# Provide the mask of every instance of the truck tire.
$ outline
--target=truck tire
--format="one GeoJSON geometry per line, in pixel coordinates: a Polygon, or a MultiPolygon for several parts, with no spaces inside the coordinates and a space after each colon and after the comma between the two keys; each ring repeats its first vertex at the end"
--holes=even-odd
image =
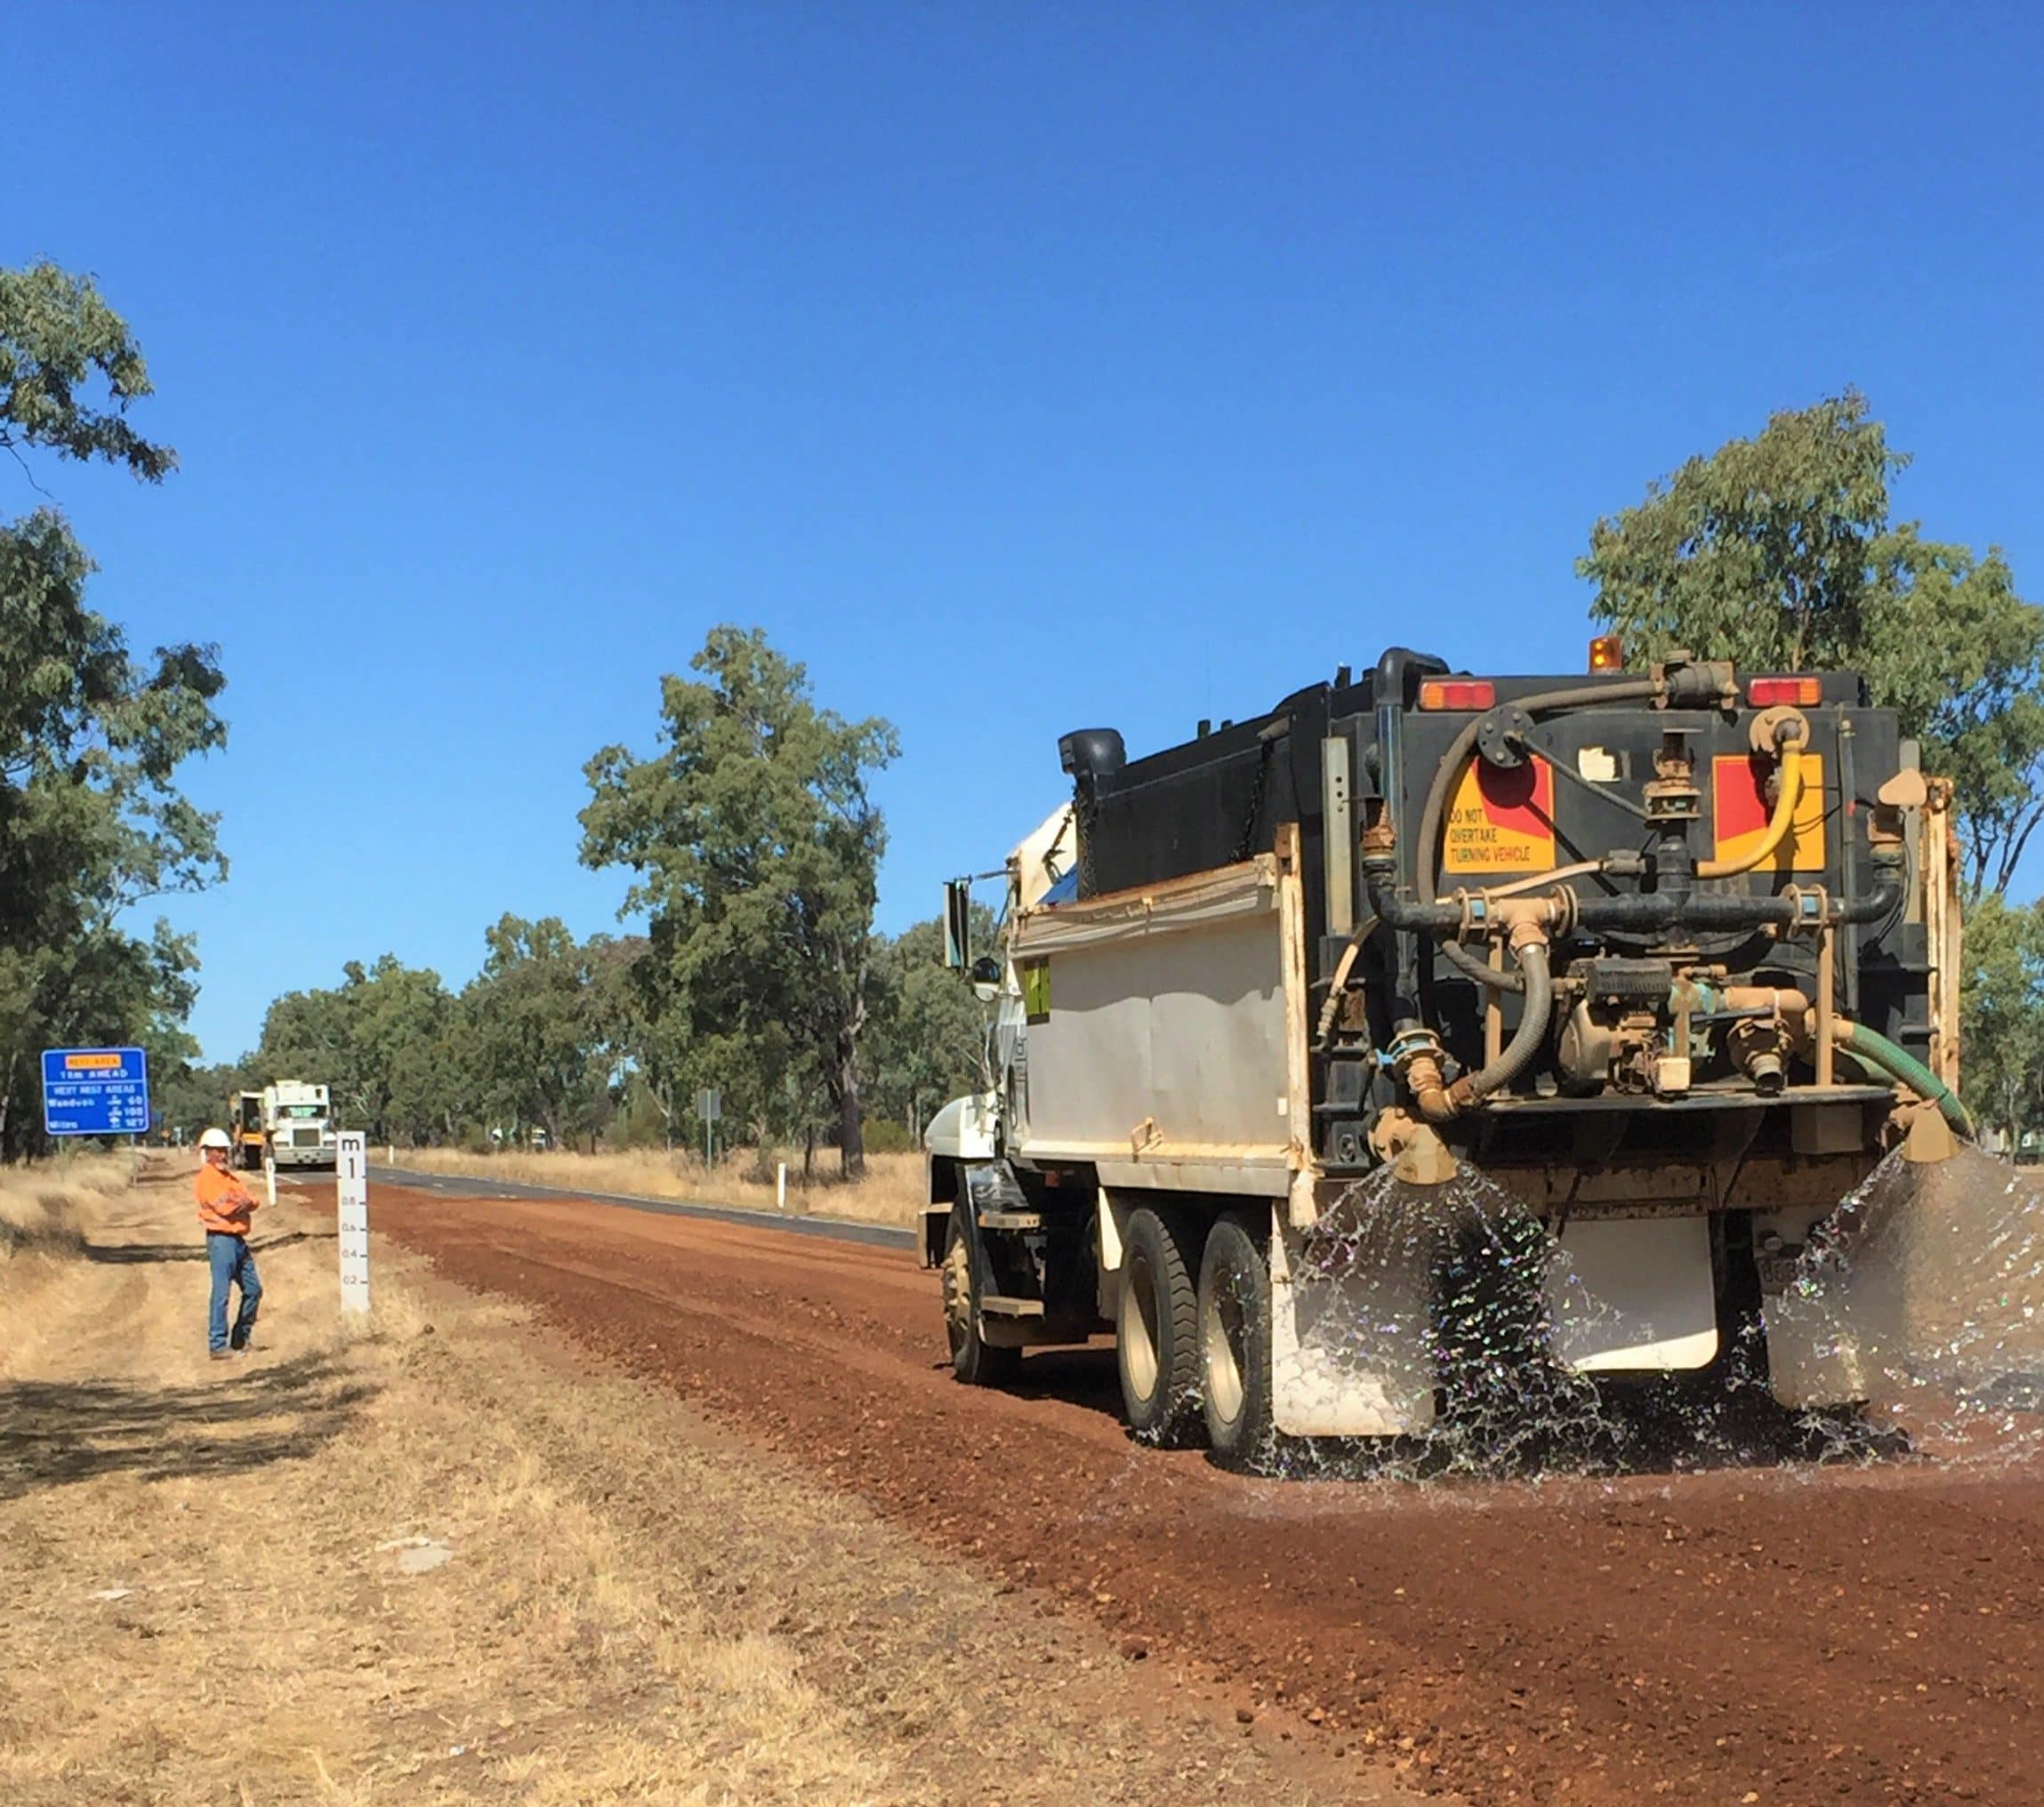
{"type": "Polygon", "coordinates": [[[1271,1294],[1265,1241],[1246,1214],[1230,1213],[1216,1222],[1207,1239],[1200,1267],[1197,1304],[1203,1409],[1209,1443],[1217,1462],[1234,1469],[1257,1467],[1269,1454],[1272,1430],[1271,1294]]]}
{"type": "Polygon", "coordinates": [[[1116,1324],[1117,1362],[1126,1421],[1139,1441],[1158,1447],[1178,1447],[1195,1440],[1200,1426],[1200,1381],[1196,1290],[1185,1253],[1185,1238],[1176,1219],[1147,1207],[1133,1211],[1123,1235],[1122,1280],[1116,1324]]]}
{"type": "Polygon", "coordinates": [[[979,1301],[986,1290],[985,1256],[973,1225],[970,1202],[963,1196],[954,1201],[947,1225],[945,1257],[940,1269],[947,1337],[954,1376],[967,1385],[988,1386],[1008,1384],[1018,1376],[1021,1356],[1019,1348],[990,1345],[981,1337],[979,1301]]]}

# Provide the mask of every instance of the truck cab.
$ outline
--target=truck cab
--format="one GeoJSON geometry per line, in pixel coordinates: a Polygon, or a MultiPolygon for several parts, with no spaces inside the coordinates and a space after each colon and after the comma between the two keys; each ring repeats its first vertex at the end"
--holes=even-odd
{"type": "Polygon", "coordinates": [[[337,1159],[337,1141],[332,1112],[330,1088],[326,1085],[293,1080],[274,1083],[262,1092],[264,1120],[270,1153],[278,1169],[334,1169],[337,1159]]]}

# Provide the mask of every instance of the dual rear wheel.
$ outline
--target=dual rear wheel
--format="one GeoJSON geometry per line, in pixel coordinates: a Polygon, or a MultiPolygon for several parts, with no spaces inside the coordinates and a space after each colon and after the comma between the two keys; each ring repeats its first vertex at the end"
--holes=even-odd
{"type": "Polygon", "coordinates": [[[1116,1354],[1125,1416],[1138,1439],[1163,1448],[1207,1442],[1218,1460],[1230,1466],[1251,1466],[1267,1452],[1271,1430],[1269,1278],[1262,1235],[1250,1215],[1233,1211],[1212,1221],[1202,1242],[1197,1222],[1179,1213],[1144,1207],[1131,1214],[1124,1229],[1116,1354]]]}

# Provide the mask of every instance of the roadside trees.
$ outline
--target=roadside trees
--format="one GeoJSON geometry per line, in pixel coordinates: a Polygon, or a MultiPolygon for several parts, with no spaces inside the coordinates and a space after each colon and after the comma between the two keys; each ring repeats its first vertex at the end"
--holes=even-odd
{"type": "Polygon", "coordinates": [[[1906,465],[1856,392],[1774,415],[1758,435],[1689,461],[1636,507],[1597,523],[1577,573],[1597,586],[1590,613],[1646,656],[1678,647],[1767,671],[1842,667],[1863,672],[1876,703],[1896,710],[1903,732],[1922,741],[1925,769],[1952,778],[1968,910],[1961,1034],[1968,1096],[2016,1132],[2032,1122],[2044,1065],[2044,992],[2037,983],[2037,910],[2005,908],[2001,899],[2044,813],[2044,609],[2020,598],[2003,554],[1924,539],[1918,523],[1891,521],[1887,482],[1906,465]]]}
{"type": "Polygon", "coordinates": [[[551,1145],[560,1147],[601,1130],[609,1114],[613,1052],[623,1021],[617,944],[601,936],[580,945],[558,917],[529,922],[508,913],[485,933],[488,953],[482,971],[461,996],[478,1099],[491,1120],[544,1128],[551,1145]]]}
{"type": "Polygon", "coordinates": [[[1597,523],[1577,573],[1597,585],[1590,614],[1619,632],[1630,651],[1652,657],[1677,646],[1763,671],[1840,668],[1864,673],[1876,703],[1897,711],[1905,734],[1921,738],[1926,768],[1953,778],[1969,897],[2006,889],[2044,809],[2044,607],[2021,599],[2002,552],[1926,540],[1917,523],[1891,521],[1887,483],[1909,461],[1888,448],[1881,423],[1868,418],[1864,398],[1850,391],[1809,408],[1774,414],[1758,435],[1690,460],[1635,507],[1597,523]]]}
{"type": "Polygon", "coordinates": [[[846,1176],[864,1173],[858,1044],[866,1022],[868,951],[884,824],[867,784],[898,751],[894,728],[878,718],[849,722],[813,702],[804,668],[772,649],[761,630],[716,627],[690,664],[697,679],[670,675],[662,680],[659,751],[641,760],[621,744],[602,749],[584,767],[593,798],[582,813],[583,862],[595,869],[624,864],[637,874],[624,909],[648,912],[654,983],[668,1007],[661,1014],[685,1029],[693,1062],[717,1064],[726,1089],[753,1120],[773,1127],[820,1088],[831,1109],[846,1176]]]}
{"type": "MultiPolygon", "coordinates": [[[[160,920],[146,939],[123,928],[125,914],[152,896],[205,886],[225,875],[213,816],[195,808],[173,783],[181,762],[224,744],[226,727],[212,705],[224,686],[214,649],[187,643],[159,647],[146,661],[133,656],[120,629],[87,607],[84,592],[94,566],[60,511],[47,503],[0,526],[0,1151],[17,1154],[41,1132],[31,1110],[39,1048],[68,1040],[137,1040],[168,1067],[191,1051],[181,1026],[193,998],[194,945],[160,920]]],[[[144,362],[129,329],[89,282],[45,263],[0,273],[0,445],[28,479],[28,454],[108,462],[154,484],[175,468],[173,452],[141,436],[127,419],[130,405],[152,392],[144,362]]]]}
{"type": "MultiPolygon", "coordinates": [[[[872,960],[873,1002],[863,1068],[869,1107],[901,1124],[915,1143],[934,1111],[954,1096],[980,1088],[986,1049],[986,1013],[960,974],[942,966],[943,924],[935,919],[913,925],[897,938],[876,937],[872,960]]],[[[974,946],[992,949],[995,937],[992,913],[975,904],[974,946]]]]}
{"type": "Polygon", "coordinates": [[[1966,922],[1961,980],[1965,1093],[1977,1116],[2019,1138],[2024,1131],[2044,1128],[2044,911],[2035,904],[2015,906],[1992,893],[1976,905],[1966,922]]]}

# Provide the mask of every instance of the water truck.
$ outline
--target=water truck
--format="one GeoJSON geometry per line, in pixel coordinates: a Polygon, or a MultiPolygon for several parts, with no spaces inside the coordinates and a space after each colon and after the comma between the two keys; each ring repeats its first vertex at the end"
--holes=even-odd
{"type": "Polygon", "coordinates": [[[1024,1348],[1114,1336],[1126,1420],[1145,1442],[1207,1442],[1220,1460],[1253,1466],[1278,1440],[1413,1438],[1453,1409],[1452,1362],[1485,1358],[1443,1321],[1472,1264],[1505,1266],[1496,1239],[1372,1234],[1388,1197],[1444,1193],[1470,1174],[1504,1191],[1565,1255],[1566,1285],[1536,1265],[1523,1313],[1557,1371],[1605,1378],[1702,1375],[1739,1356],[1787,1409],[1855,1408],[1868,1393],[1850,1323],[1817,1330],[1776,1309],[1820,1224],[1886,1157],[1935,1162],[1972,1132],[1958,1095],[1958,926],[1951,794],[1853,673],[1750,673],[1681,654],[1633,671],[1602,640],[1584,677],[1477,677],[1403,647],[1289,695],[1273,710],[1132,761],[1114,729],[1080,730],[1059,742],[1073,795],[1009,855],[998,949],[971,947],[970,879],[946,887],[946,961],[967,970],[991,1017],[983,1088],[947,1104],[929,1126],[922,1258],[939,1273],[951,1361],[963,1382],[1011,1380],[1024,1348]]]}

